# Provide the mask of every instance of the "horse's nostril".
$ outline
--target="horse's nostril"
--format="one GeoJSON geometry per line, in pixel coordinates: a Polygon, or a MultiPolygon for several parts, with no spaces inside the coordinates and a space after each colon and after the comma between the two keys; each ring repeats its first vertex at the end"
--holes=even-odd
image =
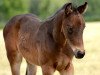
{"type": "Polygon", "coordinates": [[[83,52],[81,51],[77,51],[76,56],[76,58],[83,58],[85,54],[84,50],[83,52]]]}
{"type": "Polygon", "coordinates": [[[82,55],[86,52],[79,51],[77,53],[78,55],[82,55]]]}

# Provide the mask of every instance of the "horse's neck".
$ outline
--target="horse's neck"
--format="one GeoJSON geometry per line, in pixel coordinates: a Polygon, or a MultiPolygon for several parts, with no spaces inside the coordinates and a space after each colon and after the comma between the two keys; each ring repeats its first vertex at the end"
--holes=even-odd
{"type": "Polygon", "coordinates": [[[44,24],[47,28],[49,34],[53,37],[54,41],[58,44],[63,45],[63,44],[65,40],[65,38],[62,32],[61,31],[62,25],[63,15],[63,11],[60,12],[51,18],[47,19],[44,23],[43,21],[43,26],[44,24]]]}
{"type": "Polygon", "coordinates": [[[63,14],[61,14],[63,13],[56,15],[54,20],[53,21],[54,26],[53,31],[53,37],[56,42],[61,45],[63,45],[65,41],[65,38],[62,32],[61,31],[62,26],[63,14]]]}

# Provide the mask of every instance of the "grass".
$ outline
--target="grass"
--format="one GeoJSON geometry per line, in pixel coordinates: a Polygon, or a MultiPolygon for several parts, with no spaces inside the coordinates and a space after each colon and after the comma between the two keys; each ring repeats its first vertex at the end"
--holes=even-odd
{"type": "MultiPolygon", "coordinates": [[[[99,41],[100,37],[100,22],[89,22],[91,23],[86,23],[86,27],[84,31],[84,41],[86,52],[86,56],[82,59],[78,59],[74,58],[73,63],[74,63],[75,75],[100,75],[100,46],[99,48],[100,44],[100,39],[99,41]]],[[[2,34],[2,30],[0,30],[0,60],[1,58],[0,63],[0,75],[11,75],[11,73],[9,63],[6,56],[6,52],[4,44],[4,42],[2,34]]],[[[24,74],[25,72],[26,65],[25,60],[24,60],[21,66],[21,75],[26,75],[24,74]]],[[[41,68],[39,67],[38,66],[37,75],[42,75],[41,72],[41,68]]],[[[59,75],[58,71],[57,73],[56,71],[55,75],[59,75]]]]}

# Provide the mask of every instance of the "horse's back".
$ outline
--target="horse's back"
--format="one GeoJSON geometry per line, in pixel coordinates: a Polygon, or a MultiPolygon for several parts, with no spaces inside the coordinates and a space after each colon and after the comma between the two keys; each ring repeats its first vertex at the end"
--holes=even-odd
{"type": "Polygon", "coordinates": [[[33,34],[33,35],[37,32],[39,27],[40,27],[40,20],[34,15],[28,14],[24,16],[20,19],[20,27],[19,32],[23,35],[27,33],[28,34],[33,34]]]}
{"type": "MultiPolygon", "coordinates": [[[[27,27],[34,28],[35,29],[39,24],[40,21],[37,17],[37,16],[30,14],[25,14],[21,15],[18,15],[13,17],[6,25],[3,30],[3,34],[5,38],[6,36],[9,32],[16,30],[15,31],[17,30],[18,31],[21,27],[26,26],[27,29],[27,27]]],[[[24,28],[23,27],[23,29],[24,29],[24,28]]]]}
{"type": "Polygon", "coordinates": [[[35,35],[35,32],[38,28],[40,24],[40,20],[34,15],[30,14],[25,14],[21,15],[18,15],[14,17],[8,22],[3,30],[3,34],[5,42],[5,43],[7,50],[11,49],[12,48],[14,50],[18,49],[17,48],[17,44],[19,36],[19,33],[25,35],[27,32],[29,34],[34,33],[35,35]]]}

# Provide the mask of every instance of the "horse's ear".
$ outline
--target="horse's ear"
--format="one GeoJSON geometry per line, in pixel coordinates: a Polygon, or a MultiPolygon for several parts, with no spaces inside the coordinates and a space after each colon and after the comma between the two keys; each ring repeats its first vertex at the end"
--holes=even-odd
{"type": "Polygon", "coordinates": [[[72,13],[72,3],[68,3],[65,8],[65,14],[67,15],[71,13],[72,13]]]}
{"type": "Polygon", "coordinates": [[[86,1],[85,3],[77,8],[77,10],[78,10],[80,14],[82,14],[86,11],[87,7],[87,3],[88,4],[86,1]]]}

